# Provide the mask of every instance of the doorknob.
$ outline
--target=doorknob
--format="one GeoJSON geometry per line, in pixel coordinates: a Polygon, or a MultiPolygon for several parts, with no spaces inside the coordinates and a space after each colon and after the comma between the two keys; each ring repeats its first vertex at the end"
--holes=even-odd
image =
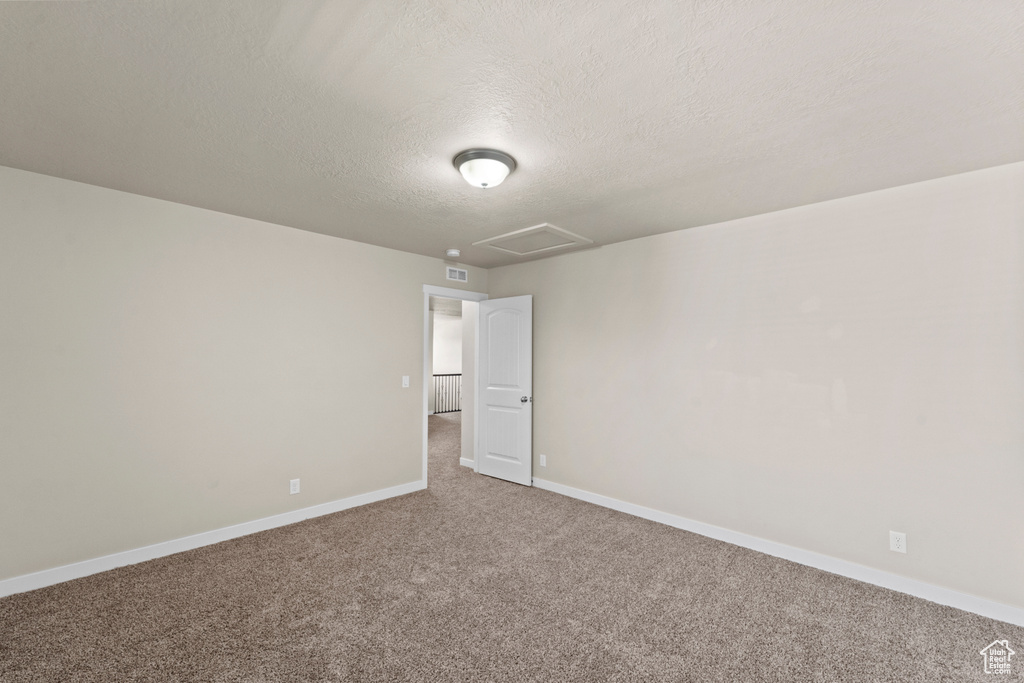
{"type": "Polygon", "coordinates": [[[529,400],[530,399],[526,396],[522,396],[520,400],[521,400],[521,403],[527,403],[529,400]]]}

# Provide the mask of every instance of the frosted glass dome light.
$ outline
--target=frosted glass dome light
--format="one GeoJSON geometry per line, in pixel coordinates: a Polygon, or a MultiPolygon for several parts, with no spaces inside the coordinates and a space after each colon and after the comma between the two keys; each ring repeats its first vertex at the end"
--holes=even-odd
{"type": "Polygon", "coordinates": [[[511,156],[497,150],[477,149],[472,149],[461,152],[453,160],[453,164],[460,172],[467,182],[475,187],[486,188],[494,187],[502,183],[505,179],[516,167],[516,162],[511,156]]]}

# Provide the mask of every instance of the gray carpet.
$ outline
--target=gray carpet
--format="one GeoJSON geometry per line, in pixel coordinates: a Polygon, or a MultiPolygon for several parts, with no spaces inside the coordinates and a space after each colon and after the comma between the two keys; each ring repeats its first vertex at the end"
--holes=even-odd
{"type": "MultiPolygon", "coordinates": [[[[0,600],[0,681],[515,681],[985,681],[979,650],[998,637],[1024,653],[1024,630],[549,493],[481,477],[458,465],[458,413],[431,417],[430,489],[422,492],[0,600]]],[[[999,680],[1024,679],[1024,654],[1011,676],[999,680]]]]}

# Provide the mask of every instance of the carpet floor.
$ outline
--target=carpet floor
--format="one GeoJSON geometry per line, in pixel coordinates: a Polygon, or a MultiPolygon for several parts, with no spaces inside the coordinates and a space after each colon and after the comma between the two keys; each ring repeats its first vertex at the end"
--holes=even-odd
{"type": "MultiPolygon", "coordinates": [[[[482,477],[459,465],[459,413],[430,417],[430,486],[424,491],[0,600],[0,681],[120,682],[321,681],[781,681],[987,681],[979,651],[998,637],[1024,653],[1024,629],[896,593],[550,493],[482,477]]],[[[1023,660],[1002,680],[1024,679],[1023,660]]]]}

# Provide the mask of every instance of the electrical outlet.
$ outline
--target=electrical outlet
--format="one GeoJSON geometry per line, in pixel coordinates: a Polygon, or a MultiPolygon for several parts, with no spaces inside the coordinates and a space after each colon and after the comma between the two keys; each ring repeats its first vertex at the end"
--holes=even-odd
{"type": "Polygon", "coordinates": [[[290,482],[290,494],[296,494],[300,493],[300,479],[291,479],[290,482]]]}
{"type": "Polygon", "coordinates": [[[541,467],[546,467],[546,455],[544,454],[540,454],[539,457],[539,463],[541,467]]]}
{"type": "Polygon", "coordinates": [[[402,376],[402,387],[405,388],[409,388],[410,384],[410,377],[408,376],[402,376]]]}
{"type": "Polygon", "coordinates": [[[896,552],[907,554],[907,541],[906,534],[902,532],[890,531],[890,550],[896,552]]]}

